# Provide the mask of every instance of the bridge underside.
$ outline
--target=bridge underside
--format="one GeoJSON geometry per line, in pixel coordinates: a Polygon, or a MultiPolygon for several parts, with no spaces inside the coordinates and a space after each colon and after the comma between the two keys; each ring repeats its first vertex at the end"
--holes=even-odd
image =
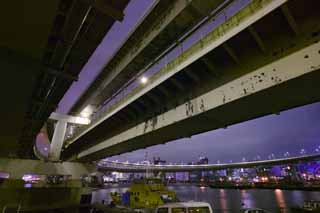
{"type": "MultiPolygon", "coordinates": [[[[234,124],[266,115],[277,113],[287,109],[320,101],[319,88],[320,73],[317,61],[319,56],[320,25],[318,21],[320,16],[316,9],[320,6],[320,2],[314,0],[306,4],[301,0],[292,0],[281,6],[243,30],[205,54],[200,56],[186,67],[172,75],[168,71],[166,80],[158,84],[82,135],[65,148],[63,155],[64,159],[76,159],[86,161],[94,160],[123,153],[185,137],[234,124]],[[292,55],[300,51],[298,55],[292,55]]],[[[182,58],[178,58],[176,63],[182,62],[182,58]]],[[[227,36],[221,36],[222,40],[227,36]]],[[[200,49],[206,47],[206,43],[200,49]]]]}
{"type": "Polygon", "coordinates": [[[81,158],[81,160],[89,161],[103,158],[104,157],[112,156],[127,152],[133,151],[141,148],[145,148],[153,145],[162,144],[172,140],[187,137],[210,130],[227,127],[227,126],[263,116],[270,114],[278,113],[284,110],[306,104],[315,102],[320,100],[320,95],[318,91],[320,91],[320,70],[317,71],[304,76],[279,85],[255,94],[250,95],[222,106],[214,109],[204,114],[181,121],[140,136],[100,150],[94,153],[81,158]]]}

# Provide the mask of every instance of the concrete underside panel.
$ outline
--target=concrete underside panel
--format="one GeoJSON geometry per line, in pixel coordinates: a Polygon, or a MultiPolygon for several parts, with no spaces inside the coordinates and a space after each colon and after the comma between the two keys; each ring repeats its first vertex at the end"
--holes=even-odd
{"type": "Polygon", "coordinates": [[[320,74],[319,68],[320,66],[320,43],[318,42],[299,51],[228,83],[171,110],[136,126],[122,133],[84,151],[78,155],[78,159],[83,160],[90,160],[122,153],[180,138],[187,137],[203,132],[223,127],[265,115],[279,112],[283,110],[306,104],[315,102],[320,100],[320,84],[319,86],[320,74]]]}

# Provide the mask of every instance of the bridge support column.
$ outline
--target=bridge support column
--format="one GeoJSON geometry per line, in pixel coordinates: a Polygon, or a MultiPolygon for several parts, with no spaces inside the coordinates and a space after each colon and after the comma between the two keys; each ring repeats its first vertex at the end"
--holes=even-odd
{"type": "Polygon", "coordinates": [[[62,120],[61,120],[57,122],[54,132],[52,141],[50,147],[49,156],[49,160],[54,161],[59,161],[62,147],[63,145],[65,135],[67,127],[67,122],[62,120]]]}
{"type": "Polygon", "coordinates": [[[59,114],[57,113],[52,113],[49,119],[57,121],[54,132],[50,147],[48,158],[51,161],[59,161],[60,159],[61,152],[64,141],[65,136],[67,129],[67,125],[68,123],[72,124],[83,125],[88,125],[90,122],[90,120],[86,118],[72,116],[59,114]]]}

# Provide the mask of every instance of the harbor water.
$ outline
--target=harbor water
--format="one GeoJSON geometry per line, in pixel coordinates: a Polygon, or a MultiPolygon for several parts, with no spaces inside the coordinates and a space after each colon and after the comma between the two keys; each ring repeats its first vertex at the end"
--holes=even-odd
{"type": "MultiPolygon", "coordinates": [[[[238,212],[243,207],[253,207],[260,208],[274,212],[291,212],[290,207],[301,206],[305,200],[320,200],[320,191],[305,191],[285,190],[275,189],[277,190],[257,189],[244,190],[228,189],[215,189],[207,187],[202,187],[186,185],[180,185],[178,186],[168,186],[169,190],[174,190],[181,201],[204,201],[208,202],[212,205],[214,212],[238,212]]],[[[110,192],[116,192],[123,193],[130,188],[124,187],[111,187],[97,190],[93,192],[92,202],[100,202],[108,203],[111,201],[110,192]]]]}

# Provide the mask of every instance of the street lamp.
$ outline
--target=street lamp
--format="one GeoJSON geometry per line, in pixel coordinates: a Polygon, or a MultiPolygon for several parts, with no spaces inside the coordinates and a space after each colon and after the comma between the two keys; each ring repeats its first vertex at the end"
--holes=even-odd
{"type": "Polygon", "coordinates": [[[143,75],[140,79],[140,81],[142,84],[146,84],[148,82],[148,78],[144,76],[143,75]]]}

